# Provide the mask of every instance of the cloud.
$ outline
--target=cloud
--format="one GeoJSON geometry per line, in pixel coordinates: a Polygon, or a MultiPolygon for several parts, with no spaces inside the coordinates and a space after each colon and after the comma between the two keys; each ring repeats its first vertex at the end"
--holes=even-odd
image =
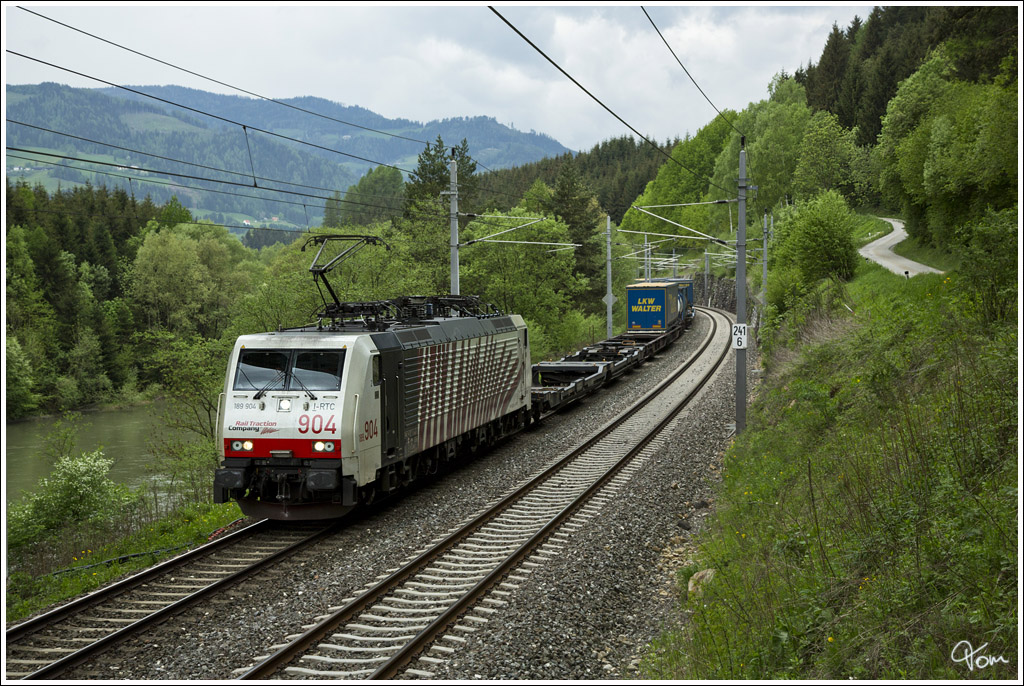
{"type": "MultiPolygon", "coordinates": [[[[547,133],[573,149],[587,149],[603,139],[628,134],[629,130],[576,87],[484,6],[208,6],[119,6],[31,6],[37,12],[154,56],[251,91],[278,98],[312,95],[367,108],[386,116],[422,121],[459,116],[488,115],[521,129],[547,133]]],[[[506,6],[498,10],[587,89],[638,130],[661,141],[694,132],[717,115],[678,66],[638,6],[506,6]]],[[[647,10],[687,68],[718,108],[740,109],[765,97],[770,78],[782,68],[790,72],[819,55],[834,21],[844,28],[856,13],[865,18],[871,7],[657,6],[647,10]]],[[[5,4],[5,47],[122,84],[175,84],[225,93],[231,90],[102,43],[5,4]]],[[[96,83],[5,54],[6,83],[63,82],[82,87],[101,87],[96,83]]]]}

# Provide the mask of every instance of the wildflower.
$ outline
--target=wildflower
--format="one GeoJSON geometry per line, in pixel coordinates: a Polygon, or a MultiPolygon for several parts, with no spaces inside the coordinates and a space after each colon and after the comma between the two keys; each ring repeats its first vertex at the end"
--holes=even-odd
{"type": "Polygon", "coordinates": [[[834,641],[833,637],[831,636],[829,637],[828,638],[828,642],[831,643],[834,641]]]}

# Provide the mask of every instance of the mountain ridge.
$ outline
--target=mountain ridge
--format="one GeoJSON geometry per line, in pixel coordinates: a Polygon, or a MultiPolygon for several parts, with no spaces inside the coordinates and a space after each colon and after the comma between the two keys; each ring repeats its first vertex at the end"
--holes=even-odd
{"type": "MultiPolygon", "coordinates": [[[[517,131],[489,116],[455,117],[423,123],[403,118],[390,119],[359,105],[345,105],[312,95],[279,100],[293,107],[245,95],[225,95],[182,86],[131,86],[168,103],[118,88],[81,89],[48,82],[34,85],[6,85],[6,117],[31,126],[7,123],[8,146],[41,148],[66,157],[103,156],[105,161],[179,174],[244,182],[263,189],[267,184],[252,177],[321,188],[313,196],[330,195],[331,188],[344,191],[378,163],[398,167],[408,176],[426,144],[435,142],[438,136],[452,146],[466,138],[472,155],[484,169],[506,168],[573,152],[547,135],[517,131]],[[116,146],[181,161],[158,160],[108,146],[116,146]],[[198,164],[230,173],[196,169],[198,164]],[[323,116],[297,111],[295,106],[323,116]]],[[[94,176],[82,162],[71,162],[73,168],[40,165],[29,174],[10,170],[24,163],[8,159],[8,175],[36,182],[92,183],[127,187],[129,182],[94,176]]],[[[201,209],[220,214],[260,215],[253,203],[204,192],[201,209]]],[[[294,224],[306,224],[322,215],[321,207],[281,207],[264,213],[285,216],[294,224]]],[[[166,202],[175,191],[147,184],[146,189],[158,203],[166,202]]],[[[217,185],[204,180],[188,180],[187,186],[213,188],[217,185]]],[[[110,167],[95,167],[95,171],[110,171],[110,167]]]]}

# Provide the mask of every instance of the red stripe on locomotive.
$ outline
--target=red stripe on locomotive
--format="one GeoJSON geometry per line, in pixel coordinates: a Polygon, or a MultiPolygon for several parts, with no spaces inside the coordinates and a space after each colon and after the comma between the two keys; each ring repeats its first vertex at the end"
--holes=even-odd
{"type": "Polygon", "coordinates": [[[262,458],[269,458],[272,451],[291,451],[294,458],[323,458],[336,459],[340,457],[341,451],[341,442],[337,437],[326,436],[321,438],[254,438],[224,438],[224,445],[225,457],[262,458]],[[316,441],[333,442],[334,446],[333,452],[314,452],[313,445],[316,441]],[[252,441],[254,450],[249,451],[232,449],[231,444],[235,441],[252,441]]]}

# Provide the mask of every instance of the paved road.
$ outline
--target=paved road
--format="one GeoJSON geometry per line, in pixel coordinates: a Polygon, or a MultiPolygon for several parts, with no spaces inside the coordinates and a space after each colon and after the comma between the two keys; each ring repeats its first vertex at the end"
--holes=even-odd
{"type": "Polygon", "coordinates": [[[899,275],[914,276],[921,273],[943,273],[942,271],[913,261],[892,252],[892,247],[908,237],[902,221],[894,219],[881,218],[895,227],[891,233],[865,246],[859,250],[860,254],[899,275]]]}

